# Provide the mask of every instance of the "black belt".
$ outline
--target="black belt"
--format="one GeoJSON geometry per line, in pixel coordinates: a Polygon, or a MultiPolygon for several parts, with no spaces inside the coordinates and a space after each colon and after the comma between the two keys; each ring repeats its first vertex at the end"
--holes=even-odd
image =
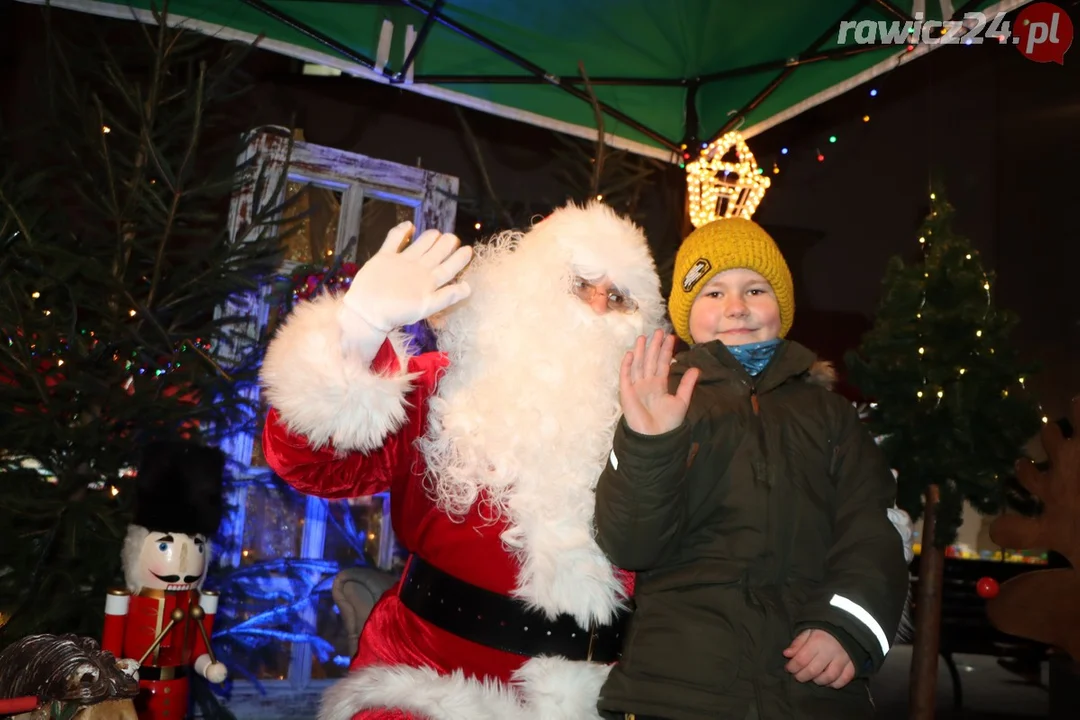
{"type": "Polygon", "coordinates": [[[419,617],[446,631],[467,640],[503,651],[529,657],[559,656],[572,660],[614,663],[620,656],[624,630],[631,614],[628,610],[621,611],[610,625],[593,625],[588,629],[581,628],[571,616],[562,613],[551,621],[541,612],[529,608],[522,601],[480,588],[457,578],[412,555],[400,586],[399,595],[401,602],[419,617]]]}

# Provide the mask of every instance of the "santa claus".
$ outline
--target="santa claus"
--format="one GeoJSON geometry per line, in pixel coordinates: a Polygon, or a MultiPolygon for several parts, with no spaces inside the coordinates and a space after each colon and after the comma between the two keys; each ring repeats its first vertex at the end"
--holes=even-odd
{"type": "Polygon", "coordinates": [[[664,315],[659,280],[643,232],[599,203],[561,208],[526,233],[505,233],[473,252],[451,235],[428,230],[410,241],[410,223],[392,229],[380,251],[361,268],[345,296],[326,296],[297,306],[268,347],[262,378],[271,405],[263,442],[269,465],[300,491],[333,499],[390,491],[394,532],[411,554],[400,581],[378,602],[364,628],[350,675],[325,694],[321,719],[428,718],[436,720],[594,719],[599,690],[620,649],[633,578],[611,566],[593,540],[593,489],[609,454],[619,412],[617,367],[637,336],[658,328],[664,315]],[[439,352],[412,356],[398,327],[435,315],[439,352]]]}

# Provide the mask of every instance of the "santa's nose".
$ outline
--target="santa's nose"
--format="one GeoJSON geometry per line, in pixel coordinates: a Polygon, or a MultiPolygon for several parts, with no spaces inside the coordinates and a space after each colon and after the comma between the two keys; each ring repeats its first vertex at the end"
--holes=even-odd
{"type": "Polygon", "coordinates": [[[607,295],[604,293],[596,292],[589,301],[588,304],[594,312],[600,315],[607,313],[609,311],[607,295]]]}

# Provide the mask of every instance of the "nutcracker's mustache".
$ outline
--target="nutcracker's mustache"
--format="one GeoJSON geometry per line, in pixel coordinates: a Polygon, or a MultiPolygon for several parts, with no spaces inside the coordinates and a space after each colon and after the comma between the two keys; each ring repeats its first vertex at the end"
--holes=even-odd
{"type": "MultiPolygon", "coordinates": [[[[180,582],[181,578],[179,575],[159,575],[151,571],[152,574],[160,580],[167,583],[176,583],[180,582]]],[[[200,576],[195,576],[187,575],[183,577],[183,582],[188,584],[193,583],[198,580],[200,576]]]]}

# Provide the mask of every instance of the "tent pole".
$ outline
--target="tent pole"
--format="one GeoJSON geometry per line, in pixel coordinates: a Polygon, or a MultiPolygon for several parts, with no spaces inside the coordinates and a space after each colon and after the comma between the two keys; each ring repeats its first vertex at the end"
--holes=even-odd
{"type": "MultiPolygon", "coordinates": [[[[588,93],[517,54],[474,31],[445,16],[434,16],[437,22],[535,75],[542,78],[554,86],[560,88],[581,100],[593,104],[594,100],[588,93]]],[[[677,153],[680,149],[678,144],[603,102],[596,101],[596,105],[607,115],[630,127],[669,149],[677,153]]],[[[419,12],[425,13],[429,12],[429,7],[416,0],[398,0],[404,5],[419,12]]]]}
{"type": "MultiPolygon", "coordinates": [[[[540,84],[549,82],[546,78],[532,75],[459,75],[417,74],[413,82],[433,84],[540,84]]],[[[596,78],[589,77],[589,84],[611,86],[689,86],[691,81],[679,78],[600,77],[596,78]]],[[[584,79],[580,77],[562,77],[562,81],[573,85],[584,84],[584,79]]]]}
{"type": "Polygon", "coordinates": [[[342,44],[330,37],[271,6],[262,0],[241,0],[242,2],[276,20],[294,29],[339,53],[343,56],[369,69],[374,69],[374,62],[365,56],[342,44]]]}
{"type": "Polygon", "coordinates": [[[908,15],[896,7],[888,0],[875,0],[876,4],[888,13],[902,22],[914,22],[913,18],[908,15]]]}
{"type": "Polygon", "coordinates": [[[702,75],[699,79],[703,83],[762,72],[770,70],[801,66],[827,60],[843,59],[868,52],[878,51],[892,46],[873,44],[867,45],[854,45],[821,52],[811,55],[802,55],[789,59],[782,59],[764,62],[749,66],[702,75]]]}
{"type": "MultiPolygon", "coordinates": [[[[796,65],[785,66],[783,71],[770,82],[763,90],[741,109],[730,117],[724,124],[712,137],[709,142],[714,142],[731,129],[741,123],[744,119],[746,114],[750,112],[762,102],[794,72],[796,65]]],[[[815,53],[821,46],[835,35],[835,28],[842,22],[849,19],[865,5],[870,1],[868,0],[857,0],[838,21],[832,24],[803,52],[798,57],[815,53]]]]}
{"type": "Polygon", "coordinates": [[[430,31],[433,24],[446,1],[444,0],[435,0],[434,4],[428,12],[424,22],[413,44],[408,53],[400,70],[393,74],[391,78],[391,82],[403,82],[409,70],[416,58],[430,31]]]}

